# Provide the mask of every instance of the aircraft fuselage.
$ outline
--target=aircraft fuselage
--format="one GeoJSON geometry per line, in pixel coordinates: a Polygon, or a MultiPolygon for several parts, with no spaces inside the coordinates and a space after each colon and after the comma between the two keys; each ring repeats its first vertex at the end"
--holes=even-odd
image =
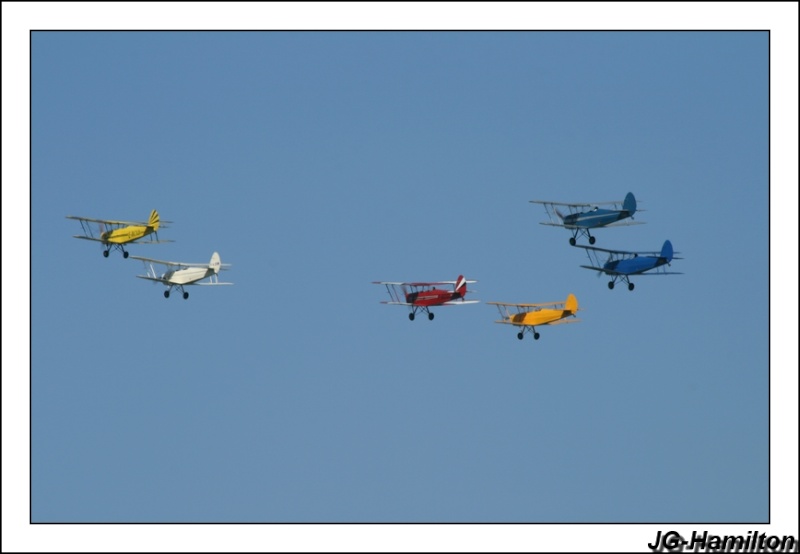
{"type": "Polygon", "coordinates": [[[564,226],[570,228],[590,228],[601,227],[629,217],[633,214],[626,210],[612,210],[597,208],[594,209],[586,212],[577,213],[564,216],[563,221],[564,226]]]}
{"type": "Polygon", "coordinates": [[[162,275],[162,278],[172,284],[181,285],[192,283],[206,278],[214,274],[213,268],[192,267],[190,268],[186,268],[168,271],[162,275]]]}
{"type": "Polygon", "coordinates": [[[648,256],[638,256],[633,258],[616,260],[604,264],[604,269],[627,275],[642,273],[668,263],[668,259],[664,257],[648,256]]]}
{"type": "Polygon", "coordinates": [[[141,238],[153,232],[154,228],[150,226],[143,226],[133,225],[105,232],[101,234],[101,240],[106,243],[119,244],[124,244],[141,238]]]}
{"type": "Polygon", "coordinates": [[[572,312],[567,310],[547,309],[540,309],[540,310],[519,313],[510,317],[510,322],[516,325],[535,326],[546,324],[572,315],[572,312]]]}
{"type": "Polygon", "coordinates": [[[452,300],[456,300],[462,298],[462,295],[456,292],[439,289],[433,289],[413,292],[405,294],[406,302],[415,306],[436,306],[452,300]]]}

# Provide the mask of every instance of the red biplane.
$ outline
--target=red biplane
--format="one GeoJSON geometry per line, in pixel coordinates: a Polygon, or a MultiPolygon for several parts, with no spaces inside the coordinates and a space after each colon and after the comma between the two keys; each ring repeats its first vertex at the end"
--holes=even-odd
{"type": "Polygon", "coordinates": [[[429,308],[433,306],[449,306],[479,303],[479,300],[465,300],[466,293],[475,291],[467,291],[467,284],[478,282],[473,280],[465,280],[461,274],[456,281],[422,282],[373,282],[373,284],[385,285],[391,299],[390,301],[383,301],[384,304],[409,306],[410,310],[408,318],[413,321],[418,311],[428,313],[428,320],[434,320],[434,315],[429,308]],[[453,285],[453,290],[437,288],[444,285],[453,285]]]}

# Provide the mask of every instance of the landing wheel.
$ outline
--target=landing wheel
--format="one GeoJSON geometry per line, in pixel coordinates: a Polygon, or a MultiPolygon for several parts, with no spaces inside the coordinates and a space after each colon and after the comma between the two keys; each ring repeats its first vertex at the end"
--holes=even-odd
{"type": "Polygon", "coordinates": [[[608,288],[611,289],[615,288],[614,287],[614,282],[612,281],[611,280],[608,284],[608,288]]]}
{"type": "Polygon", "coordinates": [[[633,291],[634,289],[634,285],[633,283],[629,283],[628,285],[628,289],[629,291],[633,291]]]}
{"type": "Polygon", "coordinates": [[[595,244],[596,240],[597,239],[593,236],[590,236],[589,238],[589,242],[591,245],[595,244]]]}
{"type": "Polygon", "coordinates": [[[524,336],[525,335],[521,332],[520,331],[517,335],[517,337],[519,340],[523,340],[524,336]]]}
{"type": "Polygon", "coordinates": [[[573,237],[569,239],[569,243],[570,245],[575,246],[576,244],[576,239],[573,237]]]}
{"type": "Polygon", "coordinates": [[[534,340],[538,340],[540,338],[540,334],[538,332],[534,332],[533,336],[534,338],[534,340]]]}
{"type": "Polygon", "coordinates": [[[183,297],[184,299],[188,299],[189,295],[189,293],[187,292],[183,292],[183,297]]]}
{"type": "Polygon", "coordinates": [[[408,317],[410,321],[414,321],[415,317],[415,314],[413,313],[409,313],[408,317]]]}
{"type": "Polygon", "coordinates": [[[164,291],[164,296],[165,298],[169,298],[170,294],[171,293],[167,290],[164,291]]]}
{"type": "Polygon", "coordinates": [[[125,251],[123,251],[123,258],[127,259],[129,255],[129,252],[125,251]]]}
{"type": "Polygon", "coordinates": [[[434,318],[434,314],[430,312],[428,314],[428,318],[429,320],[433,320],[434,318]]]}
{"type": "Polygon", "coordinates": [[[109,256],[109,252],[108,250],[104,250],[103,252],[103,256],[107,258],[109,256]]]}

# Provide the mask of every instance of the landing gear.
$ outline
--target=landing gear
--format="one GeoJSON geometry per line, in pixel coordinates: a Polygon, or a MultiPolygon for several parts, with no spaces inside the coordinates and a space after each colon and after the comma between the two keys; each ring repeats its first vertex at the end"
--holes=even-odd
{"type": "Polygon", "coordinates": [[[629,291],[633,291],[634,289],[634,284],[630,282],[628,284],[628,289],[629,291]]]}
{"type": "Polygon", "coordinates": [[[575,237],[571,237],[569,240],[569,244],[572,246],[574,246],[576,245],[576,241],[575,237]]]}
{"type": "Polygon", "coordinates": [[[432,321],[434,318],[434,313],[430,312],[427,306],[414,306],[411,311],[408,315],[410,321],[415,321],[415,314],[419,311],[423,313],[427,313],[428,319],[432,321]]]}
{"type": "Polygon", "coordinates": [[[524,336],[523,332],[519,332],[517,335],[517,337],[519,340],[523,340],[524,336]]]}
{"type": "Polygon", "coordinates": [[[109,252],[108,250],[104,250],[103,252],[103,256],[107,258],[109,256],[109,252]]]}
{"type": "Polygon", "coordinates": [[[184,299],[188,299],[189,295],[189,293],[184,291],[183,293],[183,297],[184,299]]]}
{"type": "Polygon", "coordinates": [[[164,293],[163,292],[165,298],[169,298],[170,294],[169,290],[165,290],[164,293]]]}
{"type": "Polygon", "coordinates": [[[129,253],[128,252],[123,250],[123,258],[127,259],[129,255],[129,253]]]}
{"type": "Polygon", "coordinates": [[[597,239],[593,236],[589,236],[589,242],[591,245],[595,244],[596,240],[597,239]]]}
{"type": "Polygon", "coordinates": [[[614,286],[614,281],[610,281],[608,284],[608,288],[612,290],[613,290],[614,286]]]}
{"type": "Polygon", "coordinates": [[[534,331],[533,335],[534,339],[534,340],[538,340],[540,338],[540,334],[539,333],[534,331]]]}

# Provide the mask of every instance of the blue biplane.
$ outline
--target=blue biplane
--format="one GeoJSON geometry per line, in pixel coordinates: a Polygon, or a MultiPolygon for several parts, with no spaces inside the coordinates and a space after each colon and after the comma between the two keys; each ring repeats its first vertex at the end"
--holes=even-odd
{"type": "Polygon", "coordinates": [[[582,265],[581,267],[593,270],[609,275],[613,278],[608,284],[608,289],[613,289],[615,284],[619,280],[627,283],[630,291],[634,290],[634,285],[630,280],[630,275],[669,275],[682,273],[666,271],[666,267],[670,266],[672,260],[681,258],[676,257],[671,242],[666,239],[660,252],[633,252],[613,250],[587,246],[578,246],[586,251],[591,265],[582,265]],[[609,254],[605,261],[600,261],[604,254],[609,254]],[[654,269],[657,271],[651,273],[644,273],[654,269]]]}
{"type": "Polygon", "coordinates": [[[547,225],[561,227],[571,230],[573,236],[569,239],[569,243],[574,246],[579,235],[588,237],[589,243],[594,245],[595,237],[588,231],[593,228],[612,226],[621,226],[634,225],[644,223],[631,221],[618,223],[622,220],[633,217],[637,210],[636,200],[633,194],[629,192],[623,201],[612,201],[593,203],[565,203],[537,200],[533,200],[529,202],[543,205],[551,221],[541,222],[542,225],[547,225]],[[565,206],[570,213],[564,214],[559,210],[559,206],[565,206]],[[601,205],[613,205],[613,209],[600,208],[601,205]],[[584,211],[585,207],[590,209],[584,211]]]}

